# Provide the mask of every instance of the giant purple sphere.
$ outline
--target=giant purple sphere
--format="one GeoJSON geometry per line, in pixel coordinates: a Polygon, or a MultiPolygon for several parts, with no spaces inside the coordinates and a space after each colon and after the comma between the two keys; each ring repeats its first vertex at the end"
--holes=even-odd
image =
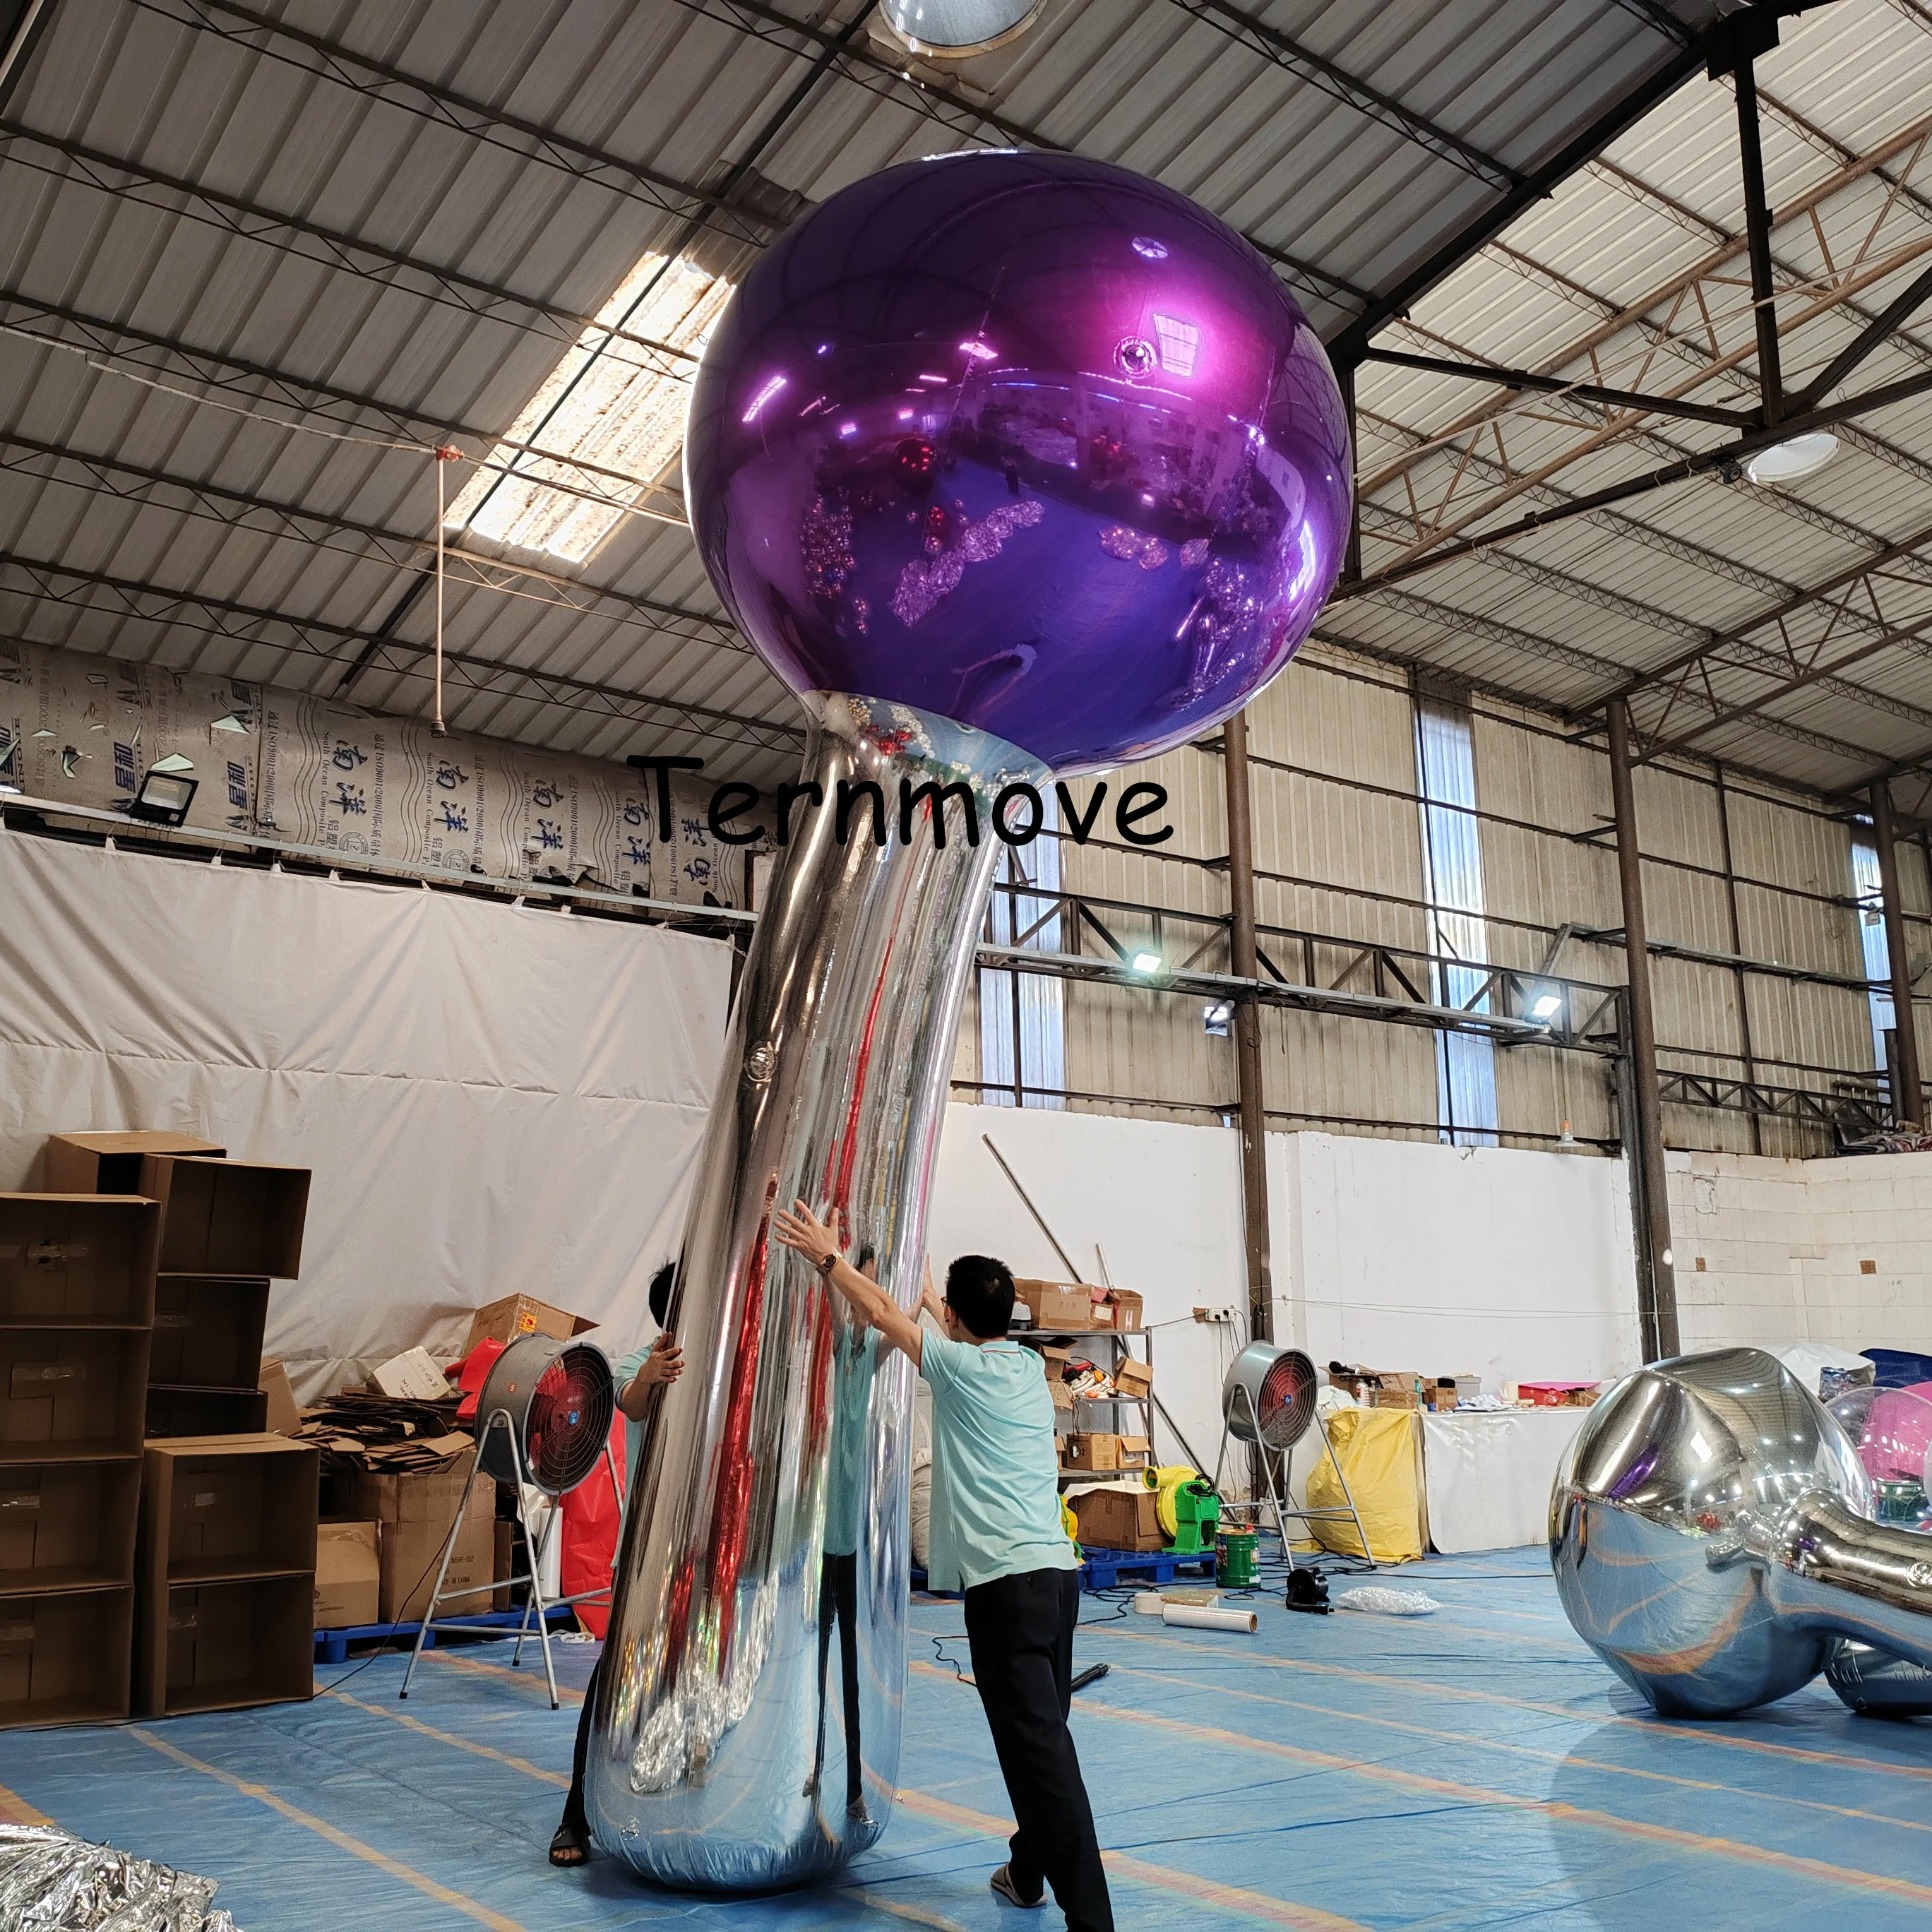
{"type": "Polygon", "coordinates": [[[1256,250],[1185,196],[1120,168],[1063,154],[977,150],[892,167],[834,194],[776,241],[738,288],[702,358],[685,446],[688,506],[705,566],[724,602],[764,659],[794,691],[830,690],[904,703],[995,734],[1066,773],[1146,758],[1183,742],[1237,710],[1275,675],[1307,633],[1338,572],[1350,518],[1351,463],[1343,404],[1328,358],[1305,317],[1256,250]]]}

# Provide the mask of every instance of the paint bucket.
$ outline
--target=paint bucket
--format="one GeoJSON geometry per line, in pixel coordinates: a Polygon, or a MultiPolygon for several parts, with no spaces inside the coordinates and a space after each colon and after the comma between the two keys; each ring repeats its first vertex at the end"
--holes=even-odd
{"type": "Polygon", "coordinates": [[[1216,1582],[1223,1588],[1242,1588],[1252,1586],[1256,1580],[1257,1534],[1254,1529],[1230,1528],[1219,1532],[1216,1544],[1216,1582]]]}

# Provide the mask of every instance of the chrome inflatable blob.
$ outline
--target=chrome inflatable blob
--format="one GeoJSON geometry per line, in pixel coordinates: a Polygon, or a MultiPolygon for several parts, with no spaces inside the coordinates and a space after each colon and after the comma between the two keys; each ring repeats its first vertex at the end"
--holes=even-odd
{"type": "MultiPolygon", "coordinates": [[[[991,817],[1006,789],[1139,757],[1198,734],[1244,704],[1288,658],[1334,581],[1348,519],[1351,464],[1339,391],[1306,320],[1246,244],[1185,200],[1122,171],[1063,155],[978,152],[896,168],[836,194],[774,244],[740,286],[702,362],[686,440],[687,498],[702,556],[731,614],[810,716],[806,764],[739,993],[695,1181],[671,1316],[691,1366],[664,1398],[625,1530],[587,1767],[587,1804],[597,1844],[662,1883],[735,1889],[770,1888],[833,1870],[883,1831],[895,1790],[906,1663],[910,1369],[860,1331],[805,1262],[767,1240],[773,1202],[836,1208],[854,1256],[908,1308],[920,1290],[926,1204],[960,1013],[999,844],[991,817]]],[[[1023,832],[1031,814],[1010,794],[1005,824],[1023,832]]]]}
{"type": "Polygon", "coordinates": [[[1932,1700],[1923,1666],[1932,1663],[1932,1535],[1870,1520],[1869,1479],[1852,1442],[1832,1416],[1772,1355],[1740,1348],[1663,1361],[1624,1379],[1593,1408],[1558,1469],[1551,1502],[1550,1552],[1560,1598],[1574,1627],[1609,1666],[1665,1715],[1726,1715],[1790,1695],[1824,1671],[1848,1704],[1902,1714],[1932,1700]]]}

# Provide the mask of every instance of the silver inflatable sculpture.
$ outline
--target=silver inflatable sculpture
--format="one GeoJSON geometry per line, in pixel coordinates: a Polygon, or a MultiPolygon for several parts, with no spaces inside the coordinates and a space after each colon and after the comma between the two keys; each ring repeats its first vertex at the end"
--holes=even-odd
{"type": "MultiPolygon", "coordinates": [[[[596,1844],[660,1882],[737,1890],[776,1887],[835,1870],[883,1831],[896,1786],[905,1667],[911,1376],[798,1258],[767,1244],[773,1202],[837,1209],[852,1248],[902,1307],[917,1300],[926,1204],[963,1004],[998,854],[1041,831],[1053,781],[1154,756],[1218,725],[1274,678],[1313,623],[1346,548],[1352,470],[1342,397],[1317,338],[1265,262],[1240,237],[1169,189],[1070,154],[973,151],[892,169],[841,189],[771,244],[736,289],[697,372],[686,439],[686,501],[701,559],[730,613],[767,666],[805,703],[812,728],[800,782],[713,818],[761,821],[782,848],[740,988],[690,1207],[671,1316],[690,1364],[661,1406],[626,1527],[586,1760],[586,1807],[596,1844]],[[1155,313],[1184,333],[1179,350],[1154,341],[1155,313]]],[[[1159,842],[1133,796],[1114,796],[1120,837],[1159,842]]]]}
{"type": "Polygon", "coordinates": [[[1852,1441],[1832,1415],[1771,1354],[1740,1348],[1662,1361],[1621,1381],[1592,1410],[1558,1469],[1551,1498],[1550,1550],[1559,1595],[1573,1626],[1609,1666],[1666,1716],[1724,1716],[1787,1696],[1822,1672],[1852,1708],[1901,1717],[1932,1708],[1932,1535],[1870,1520],[1868,1480],[1852,1441]]]}

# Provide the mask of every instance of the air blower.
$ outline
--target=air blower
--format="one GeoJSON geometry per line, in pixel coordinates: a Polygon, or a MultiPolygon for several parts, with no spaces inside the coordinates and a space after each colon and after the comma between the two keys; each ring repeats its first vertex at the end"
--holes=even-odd
{"type": "Polygon", "coordinates": [[[1291,1507],[1292,1452],[1315,1421],[1320,1377],[1312,1360],[1300,1351],[1257,1341],[1240,1353],[1226,1373],[1222,1394],[1223,1433],[1212,1488],[1221,1498],[1220,1516],[1232,1527],[1245,1514],[1249,1525],[1258,1529],[1265,1504],[1292,1574],[1294,1546],[1287,1524],[1335,1520],[1352,1521],[1364,1551],[1368,1544],[1352,1494],[1325,1429],[1319,1431],[1322,1448],[1335,1466],[1346,1505],[1320,1509],[1291,1507]],[[1230,1446],[1236,1442],[1253,1448],[1261,1494],[1250,1502],[1228,1502],[1222,1483],[1230,1446]]]}
{"type": "MultiPolygon", "coordinates": [[[[554,1501],[578,1487],[609,1454],[608,1442],[616,1414],[616,1392],[609,1360],[596,1345],[539,1334],[520,1336],[506,1346],[488,1370],[474,1409],[477,1451],[440,1562],[399,1695],[406,1698],[413,1672],[437,1622],[438,1605],[462,1598],[491,1598],[498,1588],[524,1582],[529,1589],[512,1664],[520,1663],[523,1642],[535,1620],[552,1708],[560,1703],[549,1640],[549,1611],[577,1598],[544,1600],[542,1579],[545,1555],[561,1512],[549,1508],[542,1532],[533,1532],[526,1506],[531,1489],[554,1501]],[[475,1587],[446,1591],[445,1582],[476,1483],[485,1478],[513,1486],[530,1571],[475,1587]]],[[[614,1464],[610,1470],[614,1493],[622,1494],[614,1464]]],[[[603,1598],[608,1587],[584,1594],[603,1598]]],[[[466,1627],[464,1619],[445,1619],[457,1628],[466,1627]]]]}

